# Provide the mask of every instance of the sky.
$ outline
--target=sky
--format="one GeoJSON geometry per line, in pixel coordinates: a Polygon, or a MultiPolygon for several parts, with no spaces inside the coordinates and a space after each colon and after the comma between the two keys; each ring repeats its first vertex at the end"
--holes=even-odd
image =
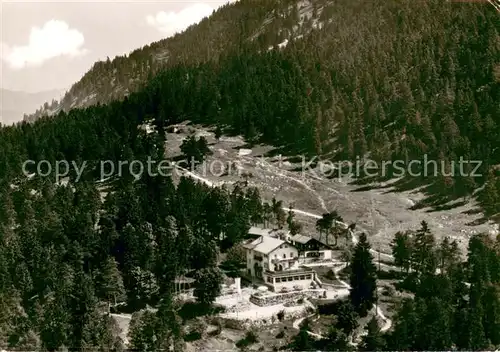
{"type": "Polygon", "coordinates": [[[0,53],[1,63],[0,80],[1,88],[29,92],[37,92],[56,89],[66,89],[79,80],[92,66],[94,62],[129,53],[135,49],[170,36],[199,21],[230,0],[168,1],[119,1],[115,0],[101,1],[39,1],[0,0],[0,53]]]}

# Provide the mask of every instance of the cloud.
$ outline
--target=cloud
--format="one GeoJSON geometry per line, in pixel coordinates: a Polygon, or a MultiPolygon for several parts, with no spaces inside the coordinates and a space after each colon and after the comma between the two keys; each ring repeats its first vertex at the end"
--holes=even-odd
{"type": "Polygon", "coordinates": [[[207,17],[211,15],[214,9],[208,4],[197,3],[186,8],[178,12],[169,12],[167,13],[163,11],[158,12],[155,16],[150,15],[145,18],[148,24],[156,28],[163,33],[170,36],[185,29],[191,25],[199,22],[205,17],[207,17]]]}
{"type": "Polygon", "coordinates": [[[84,37],[82,33],[75,29],[70,29],[66,22],[58,20],[50,20],[41,27],[33,27],[30,33],[28,45],[11,47],[2,42],[2,60],[6,61],[12,69],[20,69],[29,66],[38,66],[48,60],[61,56],[66,56],[73,57],[85,54],[87,50],[83,48],[84,41],[84,37]]]}

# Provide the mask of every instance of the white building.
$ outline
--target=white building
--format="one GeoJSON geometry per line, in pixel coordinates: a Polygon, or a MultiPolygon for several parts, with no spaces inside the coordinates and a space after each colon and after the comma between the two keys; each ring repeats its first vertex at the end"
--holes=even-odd
{"type": "Polygon", "coordinates": [[[328,260],[332,259],[332,250],[330,246],[326,245],[319,241],[311,237],[303,235],[298,234],[293,236],[288,240],[299,250],[299,263],[304,264],[311,263],[320,260],[328,260]]]}
{"type": "Polygon", "coordinates": [[[281,239],[266,235],[262,235],[256,239],[244,244],[247,253],[246,258],[247,273],[251,276],[262,280],[275,291],[279,291],[283,289],[306,288],[315,280],[315,273],[311,269],[299,267],[299,251],[295,246],[281,239]]]}

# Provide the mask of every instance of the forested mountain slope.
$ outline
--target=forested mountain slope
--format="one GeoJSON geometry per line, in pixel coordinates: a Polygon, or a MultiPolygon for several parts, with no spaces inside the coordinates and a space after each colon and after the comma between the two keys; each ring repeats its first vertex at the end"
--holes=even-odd
{"type": "MultiPolygon", "coordinates": [[[[318,1],[312,3],[289,1],[242,1],[222,8],[212,16],[181,34],[136,51],[126,58],[117,58],[111,62],[99,62],[70,91],[61,104],[62,109],[117,99],[151,81],[149,90],[176,112],[176,119],[189,118],[195,121],[230,125],[236,133],[287,147],[293,151],[306,151],[333,158],[350,159],[367,155],[376,160],[409,160],[423,156],[439,162],[445,172],[437,171],[438,177],[422,177],[406,187],[429,184],[429,191],[460,197],[468,196],[490,176],[482,201],[489,214],[500,213],[499,182],[491,168],[500,163],[500,126],[500,14],[488,2],[404,1],[318,1]],[[466,176],[443,176],[451,173],[459,158],[482,161],[477,177],[470,176],[474,164],[466,166],[466,176]]],[[[444,201],[437,195],[428,204],[444,201]]]]}
{"type": "MultiPolygon", "coordinates": [[[[250,141],[261,141],[284,147],[290,153],[321,154],[323,158],[342,159],[368,155],[375,160],[410,160],[426,154],[450,166],[459,157],[484,161],[481,172],[491,171],[490,179],[442,175],[435,178],[414,178],[412,184],[428,185],[438,194],[453,198],[468,195],[487,180],[481,200],[488,215],[500,212],[500,182],[491,172],[499,160],[500,90],[498,77],[500,16],[491,5],[479,3],[452,3],[437,1],[346,0],[329,3],[322,11],[317,2],[317,22],[308,18],[290,39],[305,10],[290,3],[246,1],[225,7],[210,19],[167,42],[184,46],[161,72],[148,69],[152,51],[143,51],[143,61],[123,58],[112,63],[100,63],[72,90],[79,102],[94,93],[104,102],[138,89],[118,101],[65,111],[30,123],[0,128],[0,337],[0,348],[26,350],[123,350],[115,322],[107,313],[110,306],[123,301],[133,313],[147,305],[157,307],[157,313],[145,312],[131,327],[131,346],[143,351],[164,350],[182,344],[187,332],[172,294],[174,277],[187,272],[196,277],[200,302],[209,306],[216,296],[203,295],[206,286],[220,288],[219,251],[239,242],[252,224],[259,224],[275,212],[270,203],[263,206],[259,194],[254,188],[212,189],[183,177],[176,186],[171,178],[147,175],[137,180],[129,173],[99,184],[99,161],[163,160],[165,133],[147,133],[137,127],[150,120],[159,132],[167,125],[187,120],[221,126],[227,131],[244,135],[250,141]],[[78,183],[75,172],[70,172],[68,186],[56,184],[54,177],[25,177],[20,170],[26,160],[89,163],[78,183]],[[113,67],[124,74],[115,80],[137,79],[120,90],[103,82],[113,82],[113,67]],[[213,41],[209,42],[200,29],[205,26],[213,41]],[[192,49],[200,55],[187,56],[192,49]],[[274,44],[281,50],[268,50],[274,44]],[[214,43],[220,35],[220,47],[214,43]]],[[[408,260],[417,264],[416,279],[407,280],[415,297],[400,308],[386,349],[397,350],[485,350],[500,343],[498,324],[499,242],[484,236],[471,241],[467,264],[448,256],[449,244],[438,249],[429,229],[422,224],[422,229],[404,240],[400,266],[408,260]],[[444,270],[436,274],[437,259],[444,270]]],[[[329,334],[329,346],[336,350],[347,350],[332,343],[349,339],[329,334]]],[[[371,253],[365,236],[359,248],[371,253]]],[[[375,268],[369,255],[365,267],[375,268]]]]}
{"type": "Polygon", "coordinates": [[[172,37],[147,45],[124,56],[119,56],[111,60],[96,62],[90,70],[75,84],[61,101],[39,109],[36,113],[26,117],[25,120],[31,121],[44,115],[51,115],[62,110],[67,111],[71,108],[88,106],[98,103],[105,103],[122,98],[131,92],[136,91],[159,70],[181,64],[193,64],[210,61],[217,61],[220,55],[235,49],[247,38],[253,35],[261,26],[274,10],[286,7],[285,3],[293,3],[293,1],[279,1],[265,0],[253,1],[246,0],[223,6],[216,11],[208,18],[203,19],[199,24],[191,26],[183,32],[172,37]]]}

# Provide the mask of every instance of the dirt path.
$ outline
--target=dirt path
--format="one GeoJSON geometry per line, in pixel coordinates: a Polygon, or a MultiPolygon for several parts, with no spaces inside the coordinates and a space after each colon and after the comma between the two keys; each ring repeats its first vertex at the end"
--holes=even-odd
{"type": "MultiPolygon", "coordinates": [[[[278,174],[283,177],[290,179],[300,184],[310,191],[314,193],[317,198],[319,202],[326,212],[329,212],[322,197],[308,185],[303,181],[294,177],[286,175],[276,167],[266,161],[262,161],[263,164],[278,169],[278,174]]],[[[213,182],[207,179],[193,173],[182,167],[175,165],[175,166],[180,173],[184,175],[195,179],[205,184],[210,187],[216,186],[213,182]]],[[[320,215],[294,208],[292,211],[298,214],[316,219],[323,218],[320,215]]],[[[370,252],[375,255],[387,258],[393,260],[394,258],[392,255],[372,249],[370,249],[370,252]]],[[[358,243],[358,239],[353,231],[349,230],[350,231],[352,243],[355,245],[358,243]]],[[[336,223],[346,229],[348,228],[348,224],[339,221],[336,223]]],[[[283,207],[286,212],[290,208],[283,207]]]]}
{"type": "MultiPolygon", "coordinates": [[[[281,169],[262,158],[257,161],[257,166],[263,166],[267,168],[267,171],[284,178],[291,180],[304,187],[308,191],[314,195],[321,207],[326,212],[330,212],[326,205],[325,199],[304,180],[290,175],[292,172],[281,169]]],[[[292,209],[293,212],[298,214],[317,219],[323,218],[320,215],[298,209],[292,209]]],[[[393,256],[389,254],[371,249],[371,253],[377,255],[393,260],[393,256]]],[[[352,243],[356,246],[358,240],[354,232],[349,229],[352,239],[352,243]]],[[[251,163],[253,159],[246,156],[239,157],[247,162],[251,163]]],[[[349,225],[346,223],[338,221],[337,224],[347,229],[349,225]]],[[[311,174],[309,177],[320,181],[320,178],[311,174]]],[[[328,188],[338,194],[341,193],[330,188],[328,188]]],[[[283,207],[286,212],[290,208],[283,207]]]]}
{"type": "MultiPolygon", "coordinates": [[[[302,185],[307,189],[315,194],[322,206],[327,211],[325,203],[321,196],[316,192],[308,185],[303,181],[290,176],[285,175],[282,171],[278,171],[279,175],[293,180],[302,185]]],[[[176,165],[176,166],[183,174],[196,179],[206,184],[210,187],[214,186],[212,182],[191,172],[176,165]]],[[[381,330],[381,331],[385,331],[389,330],[392,325],[392,321],[386,317],[380,309],[381,308],[376,307],[376,313],[385,323],[381,330]]],[[[322,217],[318,215],[308,212],[303,211],[299,209],[293,209],[293,211],[300,214],[318,219],[322,217]]],[[[335,268],[334,272],[337,279],[344,287],[350,289],[350,285],[344,281],[339,278],[337,273],[344,268],[343,267],[335,268]]],[[[358,240],[354,233],[354,232],[350,231],[353,244],[357,244],[358,240]]],[[[347,229],[348,225],[342,222],[336,222],[347,229]]],[[[390,258],[394,258],[392,256],[381,252],[380,254],[390,258]]],[[[372,253],[379,255],[379,252],[372,249],[372,253]]],[[[273,166],[267,162],[264,162],[264,165],[273,166]]],[[[301,320],[299,323],[295,322],[299,327],[301,320]]],[[[286,210],[289,208],[283,208],[286,210]]]]}
{"type": "MultiPolygon", "coordinates": [[[[316,314],[316,312],[305,317],[300,318],[294,321],[293,323],[293,327],[298,330],[300,330],[300,324],[306,319],[314,317],[316,314]]],[[[323,339],[326,338],[322,335],[307,330],[307,332],[309,335],[319,339],[323,339]]]]}
{"type": "Polygon", "coordinates": [[[326,212],[328,212],[328,209],[324,200],[317,191],[316,191],[303,180],[286,174],[291,172],[285,172],[280,168],[273,165],[262,158],[258,161],[268,168],[268,172],[271,168],[274,174],[293,181],[301,185],[316,197],[322,209],[326,212]]]}
{"type": "Polygon", "coordinates": [[[120,328],[121,330],[120,336],[126,348],[129,344],[128,338],[129,328],[132,317],[132,315],[130,314],[110,314],[114,319],[120,328]]]}
{"type": "Polygon", "coordinates": [[[187,175],[199,180],[199,176],[208,178],[202,182],[212,185],[231,184],[243,181],[241,170],[251,176],[245,178],[249,186],[258,188],[264,199],[269,200],[273,197],[278,197],[285,204],[295,204],[299,209],[295,211],[302,218],[305,231],[314,232],[316,218],[324,213],[335,209],[341,213],[346,223],[357,223],[354,244],[360,232],[366,232],[373,249],[372,253],[386,260],[392,260],[390,243],[395,233],[399,231],[418,229],[422,220],[426,220],[439,242],[446,236],[457,242],[466,256],[468,240],[476,233],[499,233],[498,226],[492,223],[479,224],[481,213],[477,213],[477,203],[472,200],[466,204],[439,211],[430,211],[426,209],[411,210],[427,196],[419,189],[402,192],[396,192],[392,184],[398,180],[392,180],[374,185],[374,188],[362,190],[362,186],[356,184],[355,179],[343,173],[336,178],[319,164],[313,167],[296,158],[284,157],[280,159],[267,156],[276,149],[271,146],[262,144],[254,145],[250,150],[242,136],[217,138],[203,126],[191,126],[192,131],[168,134],[167,143],[167,158],[174,158],[182,155],[179,148],[184,138],[193,131],[208,138],[213,154],[198,170],[189,170],[187,175]],[[205,167],[210,166],[211,161],[217,161],[216,165],[223,164],[226,170],[230,169],[234,171],[221,175],[215,170],[211,171],[205,167]],[[231,165],[238,166],[236,171],[231,165]]]}
{"type": "MultiPolygon", "coordinates": [[[[384,315],[380,308],[376,305],[373,306],[376,310],[376,314],[384,321],[384,325],[381,327],[381,331],[384,332],[390,329],[392,325],[392,321],[384,315]]],[[[346,288],[349,289],[351,288],[349,284],[346,282],[340,279],[338,275],[338,272],[345,268],[345,264],[344,266],[336,267],[333,271],[337,280],[346,288]]]]}
{"type": "MultiPolygon", "coordinates": [[[[267,171],[269,171],[281,177],[283,177],[293,181],[299,184],[314,195],[317,199],[321,207],[325,212],[330,212],[326,205],[324,198],[305,181],[296,177],[289,175],[293,172],[288,171],[284,171],[278,167],[273,165],[262,158],[257,163],[267,167],[267,171]]],[[[292,209],[293,212],[299,214],[317,219],[320,219],[322,216],[308,212],[298,209],[292,209]]],[[[392,255],[371,249],[371,254],[379,255],[392,260],[395,258],[392,255]]],[[[350,232],[353,244],[356,245],[358,240],[353,231],[349,230],[350,232]]],[[[350,226],[346,223],[338,221],[337,224],[338,224],[346,229],[350,226]]],[[[321,179],[312,175],[307,175],[319,181],[321,179]]],[[[250,158],[244,157],[245,161],[250,161],[250,158]]],[[[341,192],[335,191],[338,195],[341,192]]],[[[290,210],[284,207],[283,210],[290,210]]]]}
{"type": "MultiPolygon", "coordinates": [[[[316,313],[312,313],[304,317],[298,318],[298,319],[294,321],[292,325],[295,329],[300,330],[300,325],[304,320],[312,317],[316,315],[316,313]]],[[[309,331],[307,332],[312,336],[320,338],[322,338],[324,337],[320,335],[309,331]]],[[[315,308],[314,306],[309,300],[305,299],[305,303],[309,306],[313,308],[315,308]]]]}

